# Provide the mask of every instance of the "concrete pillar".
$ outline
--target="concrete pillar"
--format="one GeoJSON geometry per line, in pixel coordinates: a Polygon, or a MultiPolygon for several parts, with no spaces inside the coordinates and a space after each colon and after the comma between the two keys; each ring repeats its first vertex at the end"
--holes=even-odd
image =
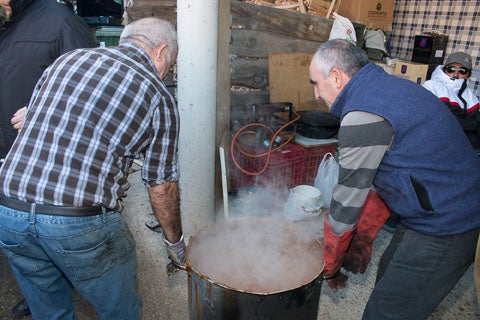
{"type": "Polygon", "coordinates": [[[215,144],[217,61],[218,9],[218,0],[183,0],[177,2],[177,25],[179,48],[179,53],[177,61],[178,71],[178,103],[181,121],[179,147],[181,201],[182,221],[185,236],[192,235],[214,221],[215,165],[215,158],[218,153],[215,144]]]}

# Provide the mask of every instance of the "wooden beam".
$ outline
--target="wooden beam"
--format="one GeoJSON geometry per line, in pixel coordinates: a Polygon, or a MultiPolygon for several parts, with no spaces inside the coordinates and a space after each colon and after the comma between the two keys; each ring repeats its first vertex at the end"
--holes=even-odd
{"type": "Polygon", "coordinates": [[[152,9],[153,16],[164,19],[172,23],[175,28],[177,27],[177,12],[176,7],[169,6],[171,7],[153,6],[152,9]]]}
{"type": "Polygon", "coordinates": [[[258,91],[231,91],[231,105],[245,105],[260,103],[268,103],[269,101],[269,91],[267,90],[260,90],[258,91]]]}
{"type": "Polygon", "coordinates": [[[316,51],[322,42],[318,41],[311,41],[299,39],[292,37],[288,37],[277,33],[262,31],[257,31],[241,29],[232,29],[232,42],[230,45],[230,53],[243,57],[267,58],[270,52],[312,52],[316,51]]]}
{"type": "Polygon", "coordinates": [[[149,17],[153,16],[153,12],[152,7],[131,7],[133,8],[128,8],[126,9],[127,15],[127,19],[128,23],[138,20],[142,18],[149,17]]]}
{"type": "Polygon", "coordinates": [[[284,10],[265,6],[246,3],[242,1],[232,0],[231,5],[232,19],[233,17],[232,25],[242,29],[258,31],[265,31],[299,39],[321,42],[324,42],[328,40],[333,21],[332,19],[328,19],[312,15],[303,14],[289,10],[284,10]]]}
{"type": "Polygon", "coordinates": [[[268,59],[249,59],[234,57],[229,60],[231,60],[231,81],[232,85],[237,86],[244,86],[249,88],[260,89],[266,89],[268,86],[268,59]]]}

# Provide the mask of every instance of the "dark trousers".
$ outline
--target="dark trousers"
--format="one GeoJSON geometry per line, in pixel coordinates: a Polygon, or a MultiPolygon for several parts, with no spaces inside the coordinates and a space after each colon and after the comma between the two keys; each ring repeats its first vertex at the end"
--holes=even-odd
{"type": "Polygon", "coordinates": [[[405,228],[399,224],[391,241],[381,259],[378,270],[376,284],[366,306],[362,319],[388,319],[417,320],[426,319],[455,285],[472,263],[474,259],[479,230],[473,231],[460,235],[441,237],[422,234],[405,228]]]}

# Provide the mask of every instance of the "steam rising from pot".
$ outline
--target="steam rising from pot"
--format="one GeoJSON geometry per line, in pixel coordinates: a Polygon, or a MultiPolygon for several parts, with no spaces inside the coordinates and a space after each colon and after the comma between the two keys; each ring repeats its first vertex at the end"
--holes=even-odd
{"type": "Polygon", "coordinates": [[[187,262],[194,271],[208,278],[215,283],[235,290],[261,294],[270,294],[298,288],[314,280],[322,273],[324,265],[322,244],[309,233],[284,220],[269,218],[236,218],[212,224],[191,238],[187,247],[187,262]]]}

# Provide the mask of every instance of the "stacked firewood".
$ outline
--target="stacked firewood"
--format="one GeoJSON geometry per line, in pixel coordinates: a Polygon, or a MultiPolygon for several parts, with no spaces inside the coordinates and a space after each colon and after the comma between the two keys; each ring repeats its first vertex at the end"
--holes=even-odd
{"type": "Polygon", "coordinates": [[[254,4],[270,6],[282,9],[292,10],[297,11],[303,13],[315,15],[328,18],[332,16],[330,15],[337,10],[340,1],[330,0],[246,0],[246,2],[254,3],[254,4]]]}

